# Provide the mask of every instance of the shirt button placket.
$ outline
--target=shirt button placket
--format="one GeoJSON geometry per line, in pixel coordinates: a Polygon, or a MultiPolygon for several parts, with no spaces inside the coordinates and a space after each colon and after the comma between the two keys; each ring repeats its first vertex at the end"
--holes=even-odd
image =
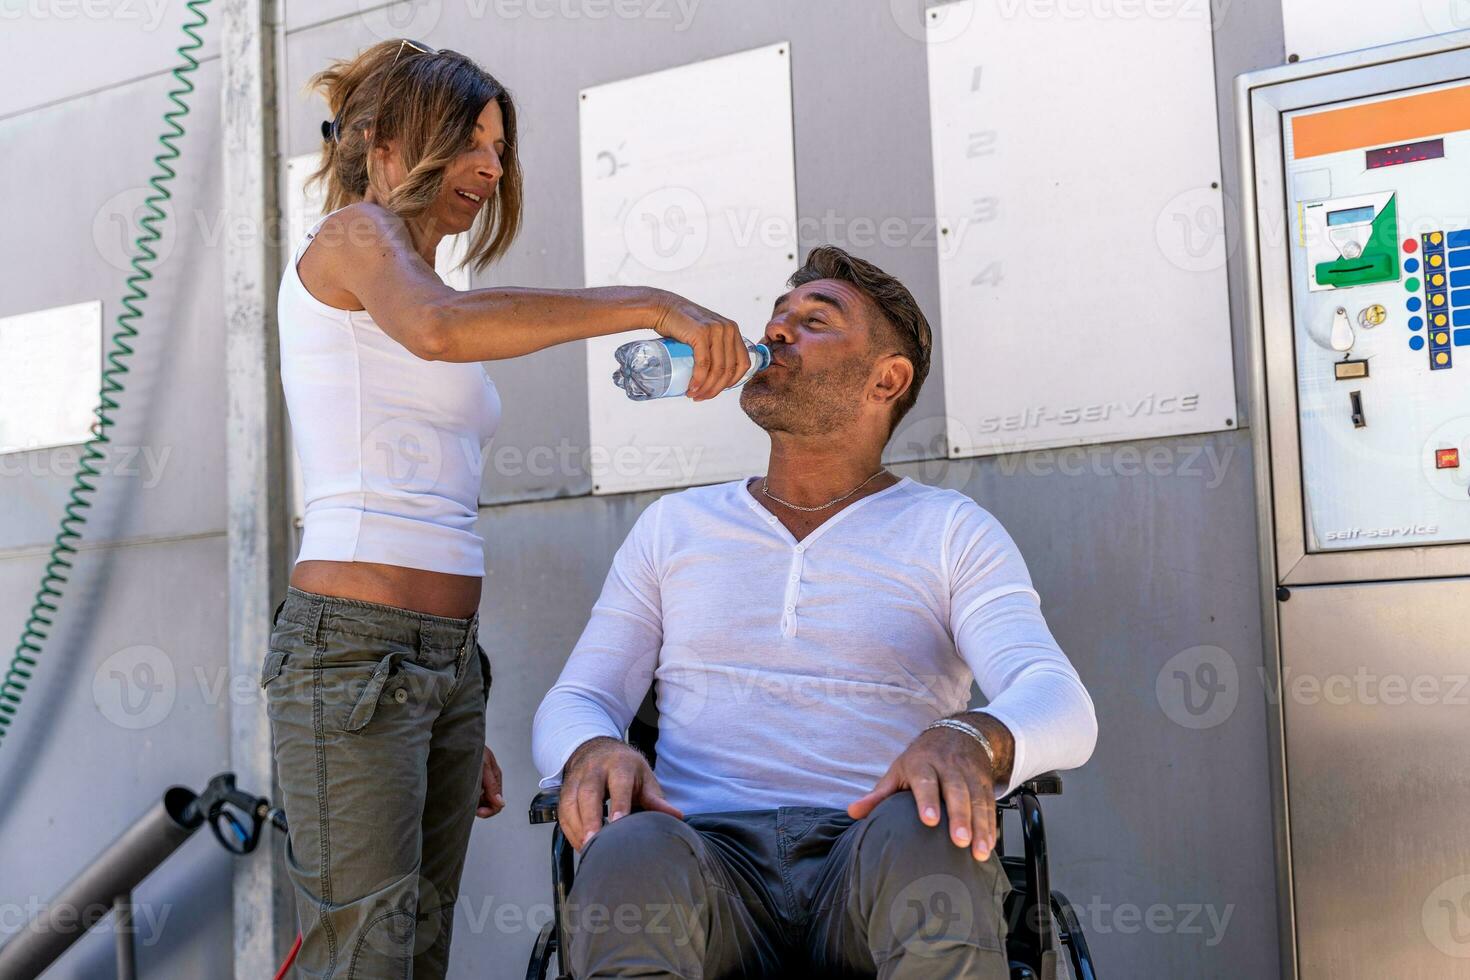
{"type": "Polygon", "coordinates": [[[805,549],[803,545],[797,544],[794,549],[790,575],[786,592],[786,602],[783,620],[783,634],[791,637],[795,633],[794,624],[796,607],[799,597],[799,589],[802,571],[802,557],[805,549]]]}

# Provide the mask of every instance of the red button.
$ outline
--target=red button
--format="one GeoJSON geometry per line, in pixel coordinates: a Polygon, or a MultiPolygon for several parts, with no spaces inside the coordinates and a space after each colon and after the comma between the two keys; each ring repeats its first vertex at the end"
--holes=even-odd
{"type": "Polygon", "coordinates": [[[1408,253],[1412,253],[1416,251],[1418,247],[1418,241],[1414,238],[1409,238],[1404,241],[1403,246],[1404,251],[1408,253]]]}
{"type": "Polygon", "coordinates": [[[1460,464],[1459,453],[1459,449],[1437,449],[1435,453],[1436,469],[1445,469],[1458,468],[1460,464]]]}

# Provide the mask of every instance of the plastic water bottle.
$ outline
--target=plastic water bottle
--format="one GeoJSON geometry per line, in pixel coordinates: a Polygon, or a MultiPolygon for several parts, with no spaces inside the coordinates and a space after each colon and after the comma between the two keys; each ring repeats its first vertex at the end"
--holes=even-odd
{"type": "MultiPolygon", "coordinates": [[[[695,361],[693,349],[689,345],[665,338],[629,342],[619,347],[614,354],[620,367],[612,375],[614,383],[624,390],[629,398],[636,401],[681,396],[687,392],[695,361]]],[[[750,368],[733,387],[737,387],[771,364],[771,353],[765,345],[743,340],[752,362],[750,368]]]]}

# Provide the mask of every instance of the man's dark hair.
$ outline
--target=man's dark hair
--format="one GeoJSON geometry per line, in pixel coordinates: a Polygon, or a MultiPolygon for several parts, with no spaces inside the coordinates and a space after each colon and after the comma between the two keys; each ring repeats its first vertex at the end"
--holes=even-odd
{"type": "Polygon", "coordinates": [[[886,339],[890,339],[913,366],[914,374],[910,387],[896,403],[890,429],[890,433],[913,406],[930,368],[932,337],[929,323],[909,290],[897,279],[868,261],[853,256],[837,246],[821,245],[810,250],[803,265],[791,276],[788,285],[796,287],[821,279],[834,279],[850,283],[870,299],[881,313],[884,323],[878,325],[871,342],[876,350],[886,339]],[[889,338],[881,336],[881,331],[887,331],[889,338]]]}

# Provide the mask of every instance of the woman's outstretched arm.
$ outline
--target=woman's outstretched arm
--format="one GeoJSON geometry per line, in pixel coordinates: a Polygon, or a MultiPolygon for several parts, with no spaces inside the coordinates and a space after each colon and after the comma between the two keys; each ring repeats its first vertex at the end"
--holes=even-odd
{"type": "Polygon", "coordinates": [[[496,287],[460,292],[446,285],[418,253],[401,218],[378,205],[364,202],[346,207],[329,218],[317,236],[325,250],[326,269],[332,280],[354,295],[383,331],[423,359],[468,362],[508,359],[572,341],[646,328],[691,345],[697,359],[688,393],[697,400],[715,396],[738,381],[750,366],[737,323],[666,290],[634,286],[614,286],[564,290],[511,287],[496,287]]]}

